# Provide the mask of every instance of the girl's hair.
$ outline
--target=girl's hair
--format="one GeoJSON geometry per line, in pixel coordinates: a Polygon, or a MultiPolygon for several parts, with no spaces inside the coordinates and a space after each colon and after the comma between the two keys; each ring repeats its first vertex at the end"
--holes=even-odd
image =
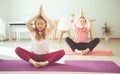
{"type": "Polygon", "coordinates": [[[80,20],[82,18],[85,20],[85,25],[87,21],[85,18],[85,17],[82,16],[81,18],[80,16],[80,20]]]}
{"type": "Polygon", "coordinates": [[[34,25],[35,23],[35,39],[39,41],[39,40],[44,39],[46,38],[46,34],[45,29],[46,31],[47,24],[46,20],[41,16],[40,16],[35,20],[34,25]],[[45,27],[41,32],[40,34],[39,31],[36,26],[36,22],[38,19],[42,19],[45,23],[45,27]]]}

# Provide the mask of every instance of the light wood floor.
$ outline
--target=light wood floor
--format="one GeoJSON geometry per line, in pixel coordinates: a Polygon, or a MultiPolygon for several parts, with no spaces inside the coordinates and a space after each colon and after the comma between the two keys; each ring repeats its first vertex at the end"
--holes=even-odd
{"type": "MultiPolygon", "coordinates": [[[[111,39],[108,41],[104,41],[106,40],[101,39],[101,41],[97,47],[94,49],[99,49],[101,50],[108,49],[112,51],[114,56],[87,56],[73,55],[75,56],[71,55],[65,55],[65,59],[68,60],[106,60],[115,62],[116,64],[120,66],[120,39],[111,39]]],[[[29,71],[31,72],[26,71],[24,72],[0,72],[0,74],[17,74],[15,73],[24,74],[62,74],[60,73],[65,74],[109,74],[109,73],[105,73],[91,72],[41,72],[35,71],[37,72],[33,71],[29,71]]],[[[6,41],[2,43],[0,43],[0,46],[3,47],[10,47],[14,48],[18,46],[24,47],[26,47],[24,48],[29,47],[30,40],[21,40],[21,41],[17,43],[17,42],[13,40],[14,41],[6,41]]],[[[62,49],[66,50],[69,49],[69,48],[65,42],[64,40],[64,38],[60,44],[59,44],[57,40],[55,41],[50,42],[51,46],[51,49],[62,49]]],[[[0,58],[5,59],[19,59],[17,58],[8,56],[2,55],[0,55],[0,58]]],[[[116,74],[114,73],[110,73],[111,74],[116,74]]],[[[0,50],[2,50],[1,48],[0,50]]],[[[9,50],[8,51],[9,53],[9,50]]]]}

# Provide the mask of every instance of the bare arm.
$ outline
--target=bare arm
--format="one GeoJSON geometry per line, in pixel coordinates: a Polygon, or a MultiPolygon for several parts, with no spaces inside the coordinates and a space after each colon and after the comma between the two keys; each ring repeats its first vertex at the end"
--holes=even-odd
{"type": "Polygon", "coordinates": [[[78,16],[73,22],[73,29],[76,30],[74,29],[78,27],[75,25],[79,23],[79,20],[80,16],[78,16]]]}
{"type": "Polygon", "coordinates": [[[34,20],[38,17],[39,17],[39,15],[35,15],[37,16],[34,16],[26,21],[26,25],[28,29],[30,32],[34,32],[34,27],[31,25],[34,20]]]}
{"type": "Polygon", "coordinates": [[[47,28],[46,32],[50,33],[54,28],[54,24],[55,25],[53,21],[46,17],[43,11],[43,7],[41,5],[40,10],[41,16],[45,19],[50,26],[48,27],[50,28],[47,28]]]}
{"type": "Polygon", "coordinates": [[[34,32],[35,31],[33,26],[31,25],[34,20],[40,16],[41,16],[41,11],[39,10],[38,14],[32,17],[26,21],[26,25],[28,29],[30,32],[34,32]]]}
{"type": "Polygon", "coordinates": [[[74,29],[78,27],[75,25],[80,23],[79,22],[80,17],[84,17],[83,9],[81,8],[79,16],[73,21],[73,25],[74,29]]]}
{"type": "Polygon", "coordinates": [[[86,20],[87,25],[87,29],[90,30],[91,26],[90,25],[90,20],[86,17],[82,8],[81,7],[80,13],[80,17],[84,17],[86,20]]]}

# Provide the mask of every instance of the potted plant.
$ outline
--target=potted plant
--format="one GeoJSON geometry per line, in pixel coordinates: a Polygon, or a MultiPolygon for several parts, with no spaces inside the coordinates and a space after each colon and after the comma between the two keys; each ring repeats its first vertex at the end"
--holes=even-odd
{"type": "Polygon", "coordinates": [[[75,17],[74,13],[71,13],[70,15],[72,19],[71,20],[72,23],[74,20],[74,15],[75,17]]]}
{"type": "Polygon", "coordinates": [[[101,28],[103,31],[103,33],[101,34],[105,35],[105,40],[108,41],[109,40],[109,36],[112,34],[111,27],[106,24],[108,23],[105,22],[103,27],[101,28]]]}

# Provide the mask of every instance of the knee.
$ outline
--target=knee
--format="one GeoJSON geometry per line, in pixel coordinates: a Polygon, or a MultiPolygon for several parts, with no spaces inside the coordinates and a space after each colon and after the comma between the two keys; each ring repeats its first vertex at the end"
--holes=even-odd
{"type": "Polygon", "coordinates": [[[66,37],[65,40],[67,43],[73,42],[72,39],[71,39],[68,37],[66,37]]]}
{"type": "Polygon", "coordinates": [[[20,52],[22,48],[20,47],[16,47],[15,52],[18,53],[20,52]]]}
{"type": "Polygon", "coordinates": [[[61,56],[64,56],[65,55],[65,51],[64,50],[60,50],[59,52],[61,56]]]}
{"type": "Polygon", "coordinates": [[[95,42],[96,40],[99,44],[100,40],[99,38],[95,38],[95,42]]]}
{"type": "Polygon", "coordinates": [[[71,38],[67,37],[66,36],[65,41],[67,41],[71,38]]]}

